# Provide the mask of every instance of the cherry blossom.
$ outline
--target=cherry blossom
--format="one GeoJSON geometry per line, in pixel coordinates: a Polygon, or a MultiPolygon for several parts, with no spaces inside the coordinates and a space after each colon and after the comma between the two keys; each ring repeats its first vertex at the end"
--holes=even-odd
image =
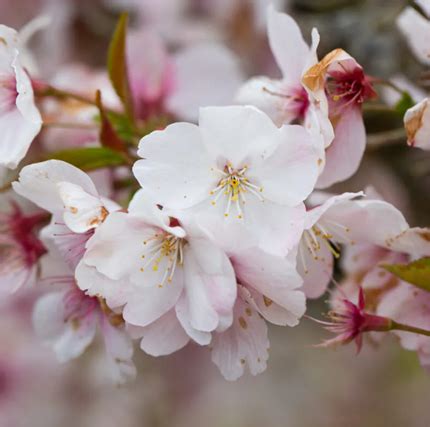
{"type": "Polygon", "coordinates": [[[211,356],[213,361],[218,367],[225,378],[232,381],[243,375],[246,366],[253,375],[261,373],[266,369],[270,344],[268,338],[267,322],[283,326],[296,326],[305,311],[305,297],[303,292],[299,289],[302,285],[302,280],[296,269],[295,260],[291,256],[287,258],[270,255],[256,248],[252,248],[230,255],[234,267],[238,283],[238,295],[233,312],[234,321],[231,327],[225,331],[213,333],[211,356]]]}
{"type": "Polygon", "coordinates": [[[200,109],[199,126],[186,123],[178,123],[168,126],[165,130],[154,132],[141,140],[138,153],[143,159],[136,162],[133,171],[142,186],[156,202],[169,209],[182,210],[192,208],[191,212],[199,223],[212,234],[217,234],[216,239],[224,248],[239,243],[239,239],[232,241],[230,233],[235,231],[243,236],[242,245],[255,245],[273,253],[285,252],[295,244],[300,236],[304,211],[303,201],[312,190],[318,173],[317,155],[314,149],[312,136],[302,127],[297,125],[285,125],[278,129],[263,112],[249,106],[233,106],[229,107],[208,107],[200,109]]]}
{"type": "Polygon", "coordinates": [[[186,335],[180,331],[181,327],[192,339],[200,344],[207,344],[210,340],[210,331],[226,329],[232,323],[232,310],[236,295],[236,283],[233,269],[227,255],[218,248],[196,227],[182,227],[180,223],[147,199],[145,192],[139,191],[129,205],[128,213],[118,212],[110,214],[87,243],[85,254],[76,272],[78,285],[92,295],[102,295],[111,307],[124,306],[123,317],[129,323],[143,328],[143,339],[140,346],[148,353],[158,355],[177,350],[187,343],[186,335]],[[176,339],[165,341],[166,334],[177,333],[176,339]]]}
{"type": "Polygon", "coordinates": [[[304,279],[304,290],[307,296],[311,298],[319,297],[325,290],[331,279],[334,258],[339,258],[341,251],[339,245],[348,246],[367,243],[387,248],[391,248],[400,235],[408,230],[409,226],[400,211],[388,203],[380,200],[365,199],[359,200],[349,200],[360,195],[360,193],[343,193],[345,194],[329,198],[320,205],[308,210],[305,225],[305,229],[297,251],[298,269],[304,279]]]}
{"type": "Polygon", "coordinates": [[[329,53],[319,62],[308,69],[303,77],[303,82],[311,94],[313,100],[325,114],[329,116],[334,128],[335,137],[326,153],[326,164],[318,182],[319,188],[324,188],[350,177],[357,171],[364,153],[366,142],[366,135],[362,115],[362,102],[376,97],[376,93],[372,87],[371,80],[364,72],[362,68],[353,57],[341,49],[336,49],[329,53]],[[329,102],[322,101],[326,96],[329,102]]]}
{"type": "Polygon", "coordinates": [[[32,164],[22,169],[19,176],[19,181],[13,183],[14,190],[19,194],[52,214],[51,223],[42,230],[42,238],[46,245],[53,245],[59,250],[70,267],[74,269],[79,261],[85,248],[85,243],[91,236],[98,225],[103,222],[110,212],[120,208],[117,204],[99,195],[90,177],[79,169],[65,162],[56,160],[49,160],[44,162],[32,164]]]}
{"type": "MultiPolygon", "coordinates": [[[[242,104],[250,104],[256,106],[268,114],[278,126],[296,121],[300,121],[322,139],[321,144],[322,148],[327,147],[333,139],[333,130],[324,108],[315,105],[309,97],[307,89],[302,82],[303,75],[309,68],[317,62],[316,50],[319,42],[319,34],[315,28],[312,33],[312,47],[307,45],[296,22],[287,14],[277,12],[273,7],[269,7],[267,16],[268,28],[268,34],[271,50],[282,73],[282,79],[278,80],[262,77],[253,78],[242,86],[237,95],[237,101],[242,104]]],[[[319,105],[328,102],[322,95],[319,100],[319,105]]],[[[321,162],[324,160],[323,152],[321,162]]]]}
{"type": "Polygon", "coordinates": [[[101,332],[106,349],[113,380],[118,383],[124,383],[134,378],[136,370],[131,359],[133,352],[132,342],[125,329],[125,325],[121,315],[110,310],[101,298],[87,296],[77,287],[73,276],[62,276],[49,279],[51,286],[55,286],[55,290],[44,295],[36,302],[33,315],[33,321],[36,332],[41,339],[51,346],[60,362],[66,362],[81,355],[94,340],[98,328],[101,332]]]}
{"type": "Polygon", "coordinates": [[[13,292],[22,287],[34,284],[36,279],[38,268],[38,262],[40,258],[46,251],[44,246],[37,236],[35,232],[47,219],[46,214],[39,212],[26,215],[16,202],[11,202],[11,208],[10,212],[4,213],[0,213],[0,229],[1,233],[0,242],[1,251],[0,272],[1,285],[0,288],[0,294],[13,292]]]}
{"type": "Polygon", "coordinates": [[[0,166],[15,169],[20,161],[24,158],[32,142],[41,129],[41,116],[35,104],[31,80],[20,62],[19,37],[16,31],[3,25],[0,28],[0,72],[1,90],[0,127],[2,134],[2,141],[0,145],[0,166]]]}

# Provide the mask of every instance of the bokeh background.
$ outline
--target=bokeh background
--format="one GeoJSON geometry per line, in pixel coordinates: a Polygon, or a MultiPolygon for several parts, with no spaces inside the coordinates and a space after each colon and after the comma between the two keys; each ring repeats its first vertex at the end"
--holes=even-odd
{"type": "MultiPolygon", "coordinates": [[[[234,383],[225,382],[209,359],[209,352],[191,345],[171,357],[153,359],[138,351],[135,358],[139,373],[135,384],[119,388],[112,386],[106,375],[106,365],[96,344],[80,360],[64,365],[58,364],[50,350],[44,347],[34,335],[31,324],[32,291],[0,302],[0,427],[171,427],[273,427],[277,426],[350,427],[426,427],[430,426],[429,375],[420,368],[415,354],[402,350],[394,339],[387,338],[379,344],[368,342],[358,357],[353,346],[334,351],[313,348],[324,336],[324,331],[307,319],[294,329],[270,326],[271,349],[268,370],[257,377],[247,376],[234,383]]],[[[70,63],[81,62],[93,67],[104,67],[109,40],[120,12],[129,9],[133,27],[148,26],[161,34],[172,51],[200,40],[216,40],[225,44],[238,54],[244,73],[277,75],[265,34],[265,10],[269,0],[0,0],[0,22],[18,29],[43,12],[53,16],[49,28],[35,37],[32,44],[44,76],[52,76],[58,68],[70,63]]],[[[402,0],[276,0],[276,7],[293,15],[299,23],[307,39],[315,25],[321,33],[320,57],[335,47],[343,47],[362,64],[368,74],[384,78],[406,78],[426,90],[426,71],[413,57],[395,25],[397,15],[409,2],[402,0]]],[[[368,149],[360,170],[352,179],[333,190],[360,190],[371,184],[388,200],[402,209],[412,225],[430,225],[430,155],[407,147],[403,133],[401,117],[385,112],[371,110],[365,113],[369,140],[368,149]]],[[[324,301],[310,303],[309,313],[318,317],[325,308],[324,301]]],[[[146,55],[143,46],[137,55],[146,55]]]]}

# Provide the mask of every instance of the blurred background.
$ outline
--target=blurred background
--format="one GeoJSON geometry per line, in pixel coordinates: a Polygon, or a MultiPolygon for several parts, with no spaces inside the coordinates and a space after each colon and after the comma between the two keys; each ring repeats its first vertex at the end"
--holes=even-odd
{"type": "MultiPolygon", "coordinates": [[[[391,426],[426,427],[430,425],[430,411],[427,394],[430,384],[430,376],[420,368],[415,354],[402,350],[394,340],[388,339],[379,344],[367,343],[358,357],[353,346],[335,351],[311,348],[324,337],[324,332],[316,325],[305,319],[294,329],[270,326],[271,348],[268,370],[257,377],[247,376],[234,383],[225,382],[211,361],[207,351],[190,345],[173,356],[155,359],[137,351],[138,378],[133,385],[116,388],[106,378],[106,367],[97,346],[93,346],[82,358],[66,365],[58,365],[52,352],[43,346],[34,335],[31,324],[31,307],[35,296],[30,292],[2,302],[0,308],[0,427],[114,427],[160,427],[169,426],[242,427],[309,426],[320,427],[391,426]]],[[[64,65],[79,62],[98,68],[104,67],[108,44],[120,12],[130,10],[132,28],[152,28],[163,37],[171,51],[202,40],[218,40],[229,47],[239,56],[244,73],[250,76],[260,74],[279,75],[266,40],[265,15],[267,0],[0,0],[0,23],[19,29],[40,13],[52,16],[51,25],[31,41],[43,76],[48,78],[64,65]]],[[[409,2],[401,0],[275,0],[275,6],[295,17],[308,41],[312,27],[318,27],[321,35],[320,56],[337,47],[342,47],[358,60],[368,74],[384,78],[407,79],[426,92],[426,71],[413,57],[396,27],[396,17],[409,2]]],[[[359,172],[349,181],[337,186],[333,191],[360,190],[371,184],[389,201],[402,210],[412,225],[429,225],[430,189],[430,154],[407,147],[402,132],[402,117],[379,111],[365,111],[369,140],[367,153],[359,172]]],[[[324,301],[310,303],[309,314],[319,317],[325,309],[324,301]]],[[[382,97],[390,103],[390,94],[382,93],[382,97]]],[[[146,55],[144,45],[136,55],[146,55]]]]}

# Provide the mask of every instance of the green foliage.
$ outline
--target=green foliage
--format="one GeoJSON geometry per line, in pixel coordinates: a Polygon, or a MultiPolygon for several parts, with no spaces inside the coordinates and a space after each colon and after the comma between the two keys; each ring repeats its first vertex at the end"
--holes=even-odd
{"type": "Polygon", "coordinates": [[[397,103],[395,104],[394,108],[397,113],[403,117],[407,110],[415,105],[415,102],[411,96],[407,91],[404,91],[401,97],[397,103]]]}
{"type": "Polygon", "coordinates": [[[89,171],[105,167],[118,166],[127,164],[125,156],[117,152],[105,147],[86,147],[84,148],[68,149],[55,152],[50,154],[49,159],[55,159],[62,160],[71,164],[85,171],[89,171]]]}
{"type": "Polygon", "coordinates": [[[128,13],[123,13],[120,17],[114,33],[110,43],[108,55],[108,73],[113,86],[117,94],[121,100],[125,108],[127,114],[129,118],[133,118],[133,101],[129,82],[126,52],[126,43],[128,19],[128,13]]]}
{"type": "Polygon", "coordinates": [[[106,112],[106,116],[114,128],[118,136],[123,140],[128,142],[132,142],[135,137],[135,133],[133,125],[127,117],[123,115],[113,112],[106,112]]]}
{"type": "Polygon", "coordinates": [[[427,291],[430,291],[430,257],[425,257],[405,265],[401,264],[395,264],[391,265],[385,264],[381,266],[401,279],[407,282],[427,291]]]}

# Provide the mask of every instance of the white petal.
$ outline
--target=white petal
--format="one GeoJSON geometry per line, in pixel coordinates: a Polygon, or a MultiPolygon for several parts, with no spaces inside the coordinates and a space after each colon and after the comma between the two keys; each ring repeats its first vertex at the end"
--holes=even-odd
{"type": "Polygon", "coordinates": [[[97,319],[95,315],[88,315],[78,324],[69,322],[65,323],[64,314],[64,310],[63,293],[53,293],[46,295],[39,300],[34,309],[33,320],[37,333],[41,335],[46,341],[52,345],[57,357],[60,362],[66,362],[81,355],[93,340],[95,335],[97,323],[97,319]]]}
{"type": "Polygon", "coordinates": [[[180,298],[177,303],[175,309],[177,318],[186,333],[192,340],[200,345],[206,345],[210,343],[211,339],[211,334],[208,332],[203,332],[196,329],[191,326],[190,321],[190,316],[188,308],[188,302],[186,298],[184,293],[180,298]]]}
{"type": "Polygon", "coordinates": [[[356,242],[366,242],[390,248],[394,238],[409,228],[408,224],[400,211],[390,204],[386,202],[378,200],[351,200],[339,203],[328,210],[321,220],[322,225],[326,224],[333,236],[334,240],[340,243],[349,244],[356,242]]]}
{"type": "Polygon", "coordinates": [[[188,343],[189,338],[182,327],[177,318],[174,310],[172,309],[150,325],[146,326],[142,331],[143,335],[140,346],[143,351],[153,356],[161,356],[170,354],[184,347],[188,343]]]}
{"type": "Polygon", "coordinates": [[[326,290],[331,280],[333,273],[333,255],[331,252],[329,247],[330,243],[321,239],[317,239],[320,247],[313,255],[302,238],[297,256],[298,271],[303,279],[303,285],[302,289],[308,299],[309,298],[314,299],[320,297],[326,290]]]}
{"type": "Polygon", "coordinates": [[[137,217],[149,226],[159,227],[169,233],[179,237],[185,237],[186,233],[182,228],[178,226],[170,227],[170,218],[167,209],[160,209],[156,204],[148,192],[142,189],[136,192],[129,204],[128,208],[128,212],[134,216],[137,217]]]}
{"type": "Polygon", "coordinates": [[[428,17],[430,17],[430,1],[428,0],[415,0],[415,3],[421,7],[424,12],[427,16],[428,17]]]}
{"type": "Polygon", "coordinates": [[[286,325],[294,326],[298,323],[298,319],[304,314],[306,308],[304,294],[297,290],[302,284],[302,279],[296,270],[295,261],[294,262],[284,257],[270,255],[256,248],[233,255],[232,261],[240,284],[244,285],[248,288],[252,288],[267,299],[258,299],[258,303],[263,302],[262,308],[263,314],[266,308],[269,308],[273,301],[283,308],[288,312],[284,320],[286,325]]]}
{"type": "Polygon", "coordinates": [[[227,331],[214,334],[211,354],[213,362],[217,365],[225,379],[230,380],[235,380],[243,375],[245,366],[247,365],[252,375],[256,375],[264,371],[267,365],[269,342],[267,336],[267,327],[265,322],[251,306],[238,298],[234,312],[234,323],[227,331]]]}
{"type": "Polygon", "coordinates": [[[124,308],[123,315],[124,319],[131,324],[144,327],[149,325],[158,319],[175,306],[183,290],[184,284],[182,269],[177,268],[171,282],[165,284],[161,287],[156,285],[151,287],[147,286],[137,290],[132,294],[124,308]]]}
{"type": "Polygon", "coordinates": [[[89,176],[77,168],[65,162],[57,160],[49,160],[44,162],[32,164],[23,168],[20,173],[18,182],[13,182],[13,187],[16,192],[39,206],[53,213],[63,210],[63,204],[57,188],[57,183],[66,181],[81,186],[87,193],[97,196],[97,191],[89,176]]]}
{"type": "Polygon", "coordinates": [[[312,228],[328,210],[335,207],[338,203],[359,197],[365,194],[362,192],[352,193],[346,192],[339,195],[334,196],[330,197],[324,201],[321,205],[309,209],[306,213],[305,228],[308,229],[312,228]]]}
{"type": "Polygon", "coordinates": [[[295,83],[300,81],[306,62],[309,51],[309,47],[303,39],[300,29],[295,21],[289,15],[282,13],[276,11],[273,7],[269,7],[268,14],[268,35],[271,49],[282,72],[285,80],[295,83]]]}
{"type": "Polygon", "coordinates": [[[357,170],[361,162],[364,152],[366,144],[366,133],[362,115],[361,108],[348,108],[341,116],[335,128],[335,137],[333,141],[326,151],[326,163],[323,171],[318,180],[318,188],[325,188],[330,186],[337,182],[345,180],[353,175],[357,170]]]}
{"type": "MultiPolygon", "coordinates": [[[[209,332],[215,330],[219,325],[223,317],[231,321],[231,314],[236,296],[236,281],[233,269],[226,255],[206,239],[190,239],[188,244],[184,249],[184,266],[186,295],[188,306],[189,318],[191,326],[198,330],[209,332]]],[[[224,328],[230,326],[229,324],[223,324],[224,328]]]]}
{"type": "Polygon", "coordinates": [[[409,46],[416,57],[419,61],[426,65],[430,65],[430,50],[429,46],[430,42],[430,22],[418,12],[411,7],[407,7],[399,16],[397,20],[397,24],[401,31],[407,39],[409,46]]]}
{"type": "Polygon", "coordinates": [[[149,192],[156,202],[170,208],[184,208],[194,205],[208,196],[210,189],[215,187],[216,181],[210,171],[213,164],[208,158],[197,126],[186,123],[176,123],[163,130],[153,132],[141,140],[138,153],[143,159],[136,162],[133,168],[134,174],[144,189],[149,192]]]}
{"type": "Polygon", "coordinates": [[[263,160],[273,153],[281,141],[282,137],[277,127],[267,115],[252,106],[229,106],[227,107],[206,107],[200,109],[199,123],[204,144],[214,160],[218,161],[218,167],[224,168],[227,162],[231,163],[235,169],[263,160]]]}
{"type": "Polygon", "coordinates": [[[259,247],[269,253],[276,255],[284,255],[291,249],[296,246],[302,234],[304,225],[305,211],[304,203],[294,207],[282,206],[266,201],[262,202],[254,198],[247,198],[246,210],[244,212],[244,221],[249,233],[254,235],[259,247]]]}
{"type": "Polygon", "coordinates": [[[63,217],[66,225],[73,231],[77,233],[82,233],[92,228],[94,228],[104,220],[108,213],[101,200],[100,197],[96,197],[86,192],[78,185],[66,182],[60,182],[57,185],[60,196],[64,204],[65,211],[63,217]]]}
{"type": "Polygon", "coordinates": [[[141,219],[122,212],[114,212],[108,216],[104,222],[97,228],[93,237],[88,241],[85,256],[85,263],[89,266],[96,267],[98,271],[114,281],[138,274],[142,265],[142,259],[141,257],[144,252],[144,241],[155,234],[158,230],[145,224],[141,219]]]}
{"type": "Polygon", "coordinates": [[[98,272],[96,268],[94,267],[87,266],[83,259],[77,266],[75,272],[75,276],[77,284],[81,290],[86,291],[91,296],[101,296],[105,299],[108,306],[112,308],[123,306],[127,302],[129,288],[125,286],[123,281],[118,281],[112,280],[98,272]]]}
{"type": "Polygon", "coordinates": [[[134,379],[136,375],[136,368],[132,360],[133,352],[133,344],[129,336],[123,327],[115,327],[110,324],[105,315],[102,320],[101,327],[109,364],[111,367],[111,375],[116,384],[124,384],[134,379]]]}
{"type": "Polygon", "coordinates": [[[301,86],[290,86],[282,80],[275,80],[263,76],[252,78],[243,85],[242,85],[235,98],[236,102],[243,105],[252,105],[258,108],[269,116],[274,122],[278,126],[289,123],[297,118],[297,110],[291,107],[295,101],[291,99],[301,86]]]}
{"type": "MultiPolygon", "coordinates": [[[[3,42],[0,48],[0,71],[4,80],[16,81],[16,90],[17,96],[13,106],[3,108],[0,117],[0,127],[2,134],[2,142],[0,145],[0,152],[1,156],[0,165],[12,168],[16,168],[18,164],[26,154],[31,143],[41,129],[41,116],[35,105],[32,85],[29,77],[21,65],[17,48],[19,43],[18,37],[15,31],[5,26],[0,26],[0,36],[3,42]]],[[[13,89],[4,88],[1,95],[7,98],[14,93],[7,93],[13,89]]],[[[1,104],[8,103],[8,99],[4,99],[1,104]]]]}
{"type": "Polygon", "coordinates": [[[260,167],[255,170],[250,171],[250,175],[253,174],[258,178],[259,185],[263,188],[262,196],[276,203],[292,206],[298,205],[310,194],[314,187],[318,174],[318,156],[315,150],[311,135],[302,126],[294,125],[285,125],[280,130],[282,137],[282,142],[273,153],[260,167]]]}

